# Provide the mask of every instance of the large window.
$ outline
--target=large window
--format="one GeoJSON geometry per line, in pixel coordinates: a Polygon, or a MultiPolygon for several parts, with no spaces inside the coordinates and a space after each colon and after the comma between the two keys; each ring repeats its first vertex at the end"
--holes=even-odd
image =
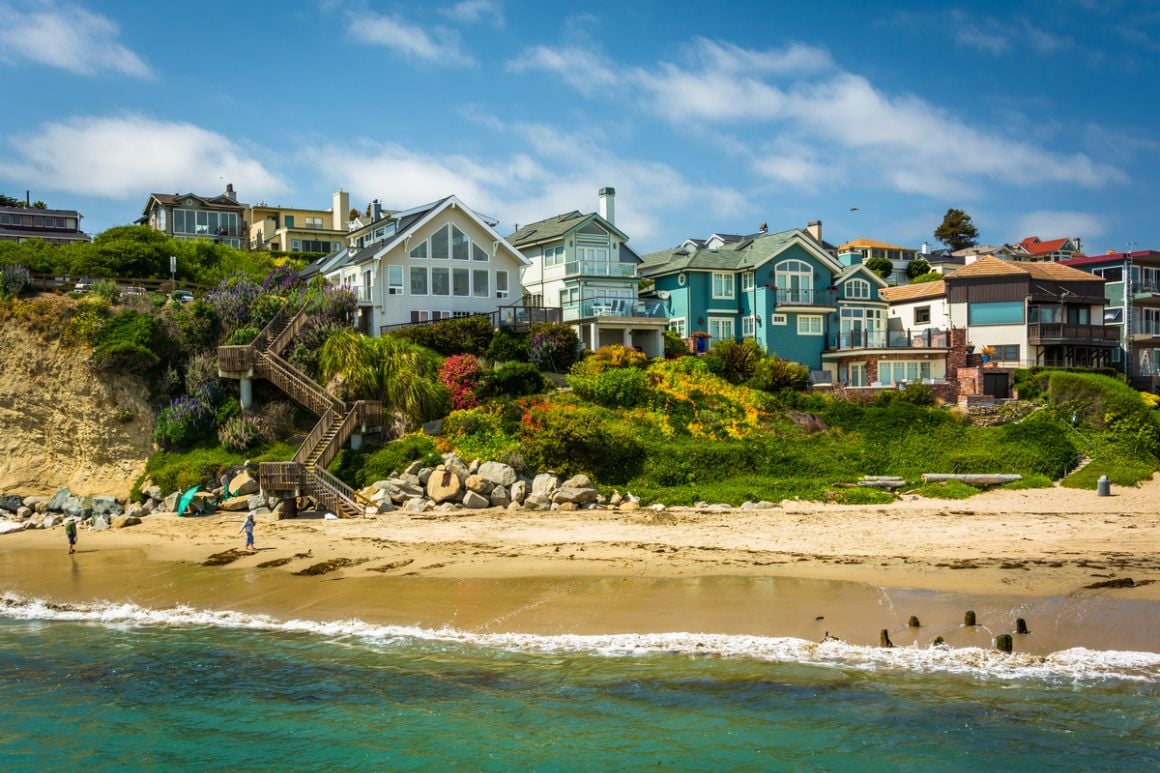
{"type": "Polygon", "coordinates": [[[489,273],[486,269],[478,270],[472,270],[473,293],[474,297],[486,298],[490,296],[489,281],[489,273]]]}
{"type": "Polygon", "coordinates": [[[447,268],[431,268],[431,287],[432,295],[441,296],[446,296],[450,295],[450,270],[447,268]]]}
{"type": "Polygon", "coordinates": [[[1018,324],[1024,322],[1024,301],[1007,301],[1005,302],[973,303],[968,304],[968,324],[973,325],[1004,324],[1018,324]]]}
{"type": "Polygon", "coordinates": [[[871,296],[871,287],[868,281],[860,279],[850,279],[845,284],[845,297],[852,299],[869,299],[871,296]]]}
{"type": "Polygon", "coordinates": [[[465,268],[456,268],[452,270],[452,294],[455,296],[465,297],[470,295],[470,271],[465,268]]]}
{"type": "Polygon", "coordinates": [[[920,306],[914,308],[913,322],[915,325],[928,324],[931,322],[931,306],[920,306]]]}
{"type": "Polygon", "coordinates": [[[712,297],[715,299],[731,299],[735,298],[734,277],[732,273],[712,272],[712,297]]]}
{"type": "Polygon", "coordinates": [[[798,260],[785,260],[775,266],[775,284],[779,291],[780,299],[783,298],[785,303],[812,303],[813,271],[809,264],[798,260]]]}
{"type": "Polygon", "coordinates": [[[388,295],[399,295],[403,294],[404,274],[402,265],[387,265],[388,280],[387,283],[388,286],[387,291],[388,295]]]}
{"type": "Polygon", "coordinates": [[[878,381],[884,384],[895,385],[900,382],[915,383],[931,378],[931,363],[927,361],[880,361],[878,368],[878,381]]]}
{"type": "Polygon", "coordinates": [[[450,226],[446,226],[434,233],[430,239],[430,255],[432,259],[444,260],[450,258],[450,226]]]}
{"type": "Polygon", "coordinates": [[[797,320],[797,334],[802,335],[819,336],[823,334],[822,325],[822,316],[818,315],[798,315],[797,320]]]}
{"type": "Polygon", "coordinates": [[[496,297],[502,299],[507,298],[509,293],[508,280],[508,272],[505,270],[496,270],[496,297]]]}
{"type": "Polygon", "coordinates": [[[429,238],[413,246],[409,253],[410,258],[415,259],[453,260],[487,262],[490,258],[490,253],[481,245],[472,241],[468,235],[455,225],[447,224],[433,233],[429,238]]]}
{"type": "Polygon", "coordinates": [[[742,291],[751,291],[755,289],[755,272],[751,271],[748,271],[741,274],[741,287],[742,291]]]}
{"type": "Polygon", "coordinates": [[[428,276],[426,267],[410,267],[410,295],[428,295],[428,276]]]}
{"type": "Polygon", "coordinates": [[[173,233],[180,235],[219,236],[239,236],[238,219],[238,214],[234,212],[221,212],[201,210],[173,209],[173,233]]]}
{"type": "Polygon", "coordinates": [[[426,259],[428,256],[428,245],[427,241],[423,241],[415,247],[410,250],[410,257],[413,259],[426,259]]]}
{"type": "Polygon", "coordinates": [[[451,250],[452,258],[456,260],[468,260],[470,256],[470,251],[471,243],[467,235],[458,228],[454,226],[450,226],[451,232],[451,250]]]}
{"type": "Polygon", "coordinates": [[[715,318],[711,317],[708,322],[709,332],[713,343],[719,341],[734,340],[734,321],[730,318],[715,318]]]}
{"type": "Polygon", "coordinates": [[[291,247],[292,251],[298,251],[328,253],[340,249],[339,244],[334,242],[315,240],[303,240],[293,239],[291,247]]]}

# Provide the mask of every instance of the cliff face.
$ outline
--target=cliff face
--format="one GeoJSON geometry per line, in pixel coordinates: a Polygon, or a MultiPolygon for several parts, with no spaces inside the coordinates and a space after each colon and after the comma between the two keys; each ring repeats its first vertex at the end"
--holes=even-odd
{"type": "Polygon", "coordinates": [[[131,374],[96,372],[89,365],[90,351],[84,347],[64,347],[58,342],[47,342],[14,319],[0,323],[0,492],[47,495],[66,485],[76,494],[126,496],[142,472],[152,449],[153,419],[145,383],[131,374]]]}

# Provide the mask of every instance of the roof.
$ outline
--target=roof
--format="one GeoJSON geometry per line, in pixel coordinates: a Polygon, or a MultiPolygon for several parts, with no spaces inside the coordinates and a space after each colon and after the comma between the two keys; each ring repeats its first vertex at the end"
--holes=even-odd
{"type": "Polygon", "coordinates": [[[539,221],[528,224],[505,237],[510,243],[518,247],[531,245],[561,238],[568,232],[592,219],[598,219],[601,226],[612,231],[626,241],[627,236],[612,224],[596,213],[581,213],[578,209],[539,221]]]}
{"type": "Polygon", "coordinates": [[[998,245],[975,245],[952,251],[951,255],[957,257],[979,256],[983,255],[994,254],[1000,252],[1011,252],[1011,246],[1004,244],[998,245]]]}
{"type": "Polygon", "coordinates": [[[1120,263],[1127,259],[1131,259],[1151,257],[1160,257],[1160,251],[1150,250],[1142,250],[1129,253],[1121,252],[1109,252],[1103,255],[1093,256],[1081,255],[1077,253],[1075,257],[1058,261],[1069,266],[1101,264],[1106,263],[1120,263]]]}
{"type": "MultiPolygon", "coordinates": [[[[182,202],[182,200],[192,198],[198,201],[204,209],[233,210],[244,210],[249,206],[230,199],[224,195],[205,197],[192,193],[182,194],[171,194],[151,193],[150,197],[165,206],[173,206],[182,202]]],[[[148,201],[144,210],[148,212],[149,206],[148,201]]]]}
{"type": "Polygon", "coordinates": [[[1031,236],[1022,240],[1019,246],[1028,253],[1034,255],[1048,254],[1057,250],[1065,244],[1070,239],[1064,238],[1042,241],[1036,236],[1031,236]]]}
{"type": "Polygon", "coordinates": [[[1068,266],[1053,262],[1014,262],[1001,260],[990,256],[985,256],[968,265],[949,274],[948,279],[956,280],[965,278],[1026,275],[1038,280],[1069,281],[1096,281],[1103,282],[1102,278],[1068,266]]]}
{"type": "Polygon", "coordinates": [[[880,290],[879,296],[892,303],[910,301],[941,296],[946,294],[945,280],[936,280],[936,281],[916,283],[880,290]]]}
{"type": "Polygon", "coordinates": [[[69,217],[81,217],[80,213],[76,210],[44,209],[29,207],[16,207],[0,206],[0,212],[20,214],[60,216],[69,217]]]}
{"type": "Polygon", "coordinates": [[[889,249],[909,251],[914,251],[913,248],[909,248],[865,238],[861,238],[849,241],[835,248],[840,252],[849,248],[866,248],[889,249]]]}
{"type": "Polygon", "coordinates": [[[714,248],[703,246],[691,246],[691,239],[679,246],[645,255],[639,271],[644,275],[657,275],[689,270],[727,270],[732,271],[756,267],[797,241],[805,244],[828,262],[836,274],[842,269],[831,256],[823,251],[804,229],[797,228],[773,233],[748,235],[714,248]]]}

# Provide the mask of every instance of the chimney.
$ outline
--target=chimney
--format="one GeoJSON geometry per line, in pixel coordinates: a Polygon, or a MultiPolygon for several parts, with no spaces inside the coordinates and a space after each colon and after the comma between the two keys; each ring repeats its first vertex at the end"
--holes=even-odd
{"type": "Polygon", "coordinates": [[[822,221],[818,220],[808,222],[806,230],[813,239],[816,242],[820,245],[822,242],[822,221]]]}
{"type": "Polygon", "coordinates": [[[236,194],[232,183],[228,183],[225,192],[225,196],[232,201],[236,202],[237,200],[236,194]]]}
{"type": "Polygon", "coordinates": [[[921,246],[920,253],[925,256],[930,255],[930,247],[928,242],[924,241],[921,246]]]}
{"type": "Polygon", "coordinates": [[[375,222],[382,218],[382,207],[380,202],[378,199],[374,199],[371,204],[371,222],[375,222]]]}
{"type": "Polygon", "coordinates": [[[763,234],[763,235],[768,233],[768,227],[767,223],[762,222],[760,225],[758,230],[759,234],[763,234]]]}
{"type": "Polygon", "coordinates": [[[615,196],[615,189],[612,187],[604,187],[599,190],[599,215],[609,223],[615,226],[615,206],[614,202],[615,196]]]}
{"type": "Polygon", "coordinates": [[[1073,241],[1075,242],[1077,252],[1082,252],[1082,244],[1081,237],[1074,237],[1073,241]]]}
{"type": "Polygon", "coordinates": [[[350,208],[350,201],[348,193],[340,189],[332,195],[332,230],[341,231],[347,230],[346,224],[350,208]]]}

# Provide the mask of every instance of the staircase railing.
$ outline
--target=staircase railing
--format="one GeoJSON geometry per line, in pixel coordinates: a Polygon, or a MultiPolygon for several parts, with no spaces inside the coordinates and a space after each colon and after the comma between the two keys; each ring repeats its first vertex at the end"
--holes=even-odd
{"type": "Polygon", "coordinates": [[[256,362],[256,373],[272,382],[295,400],[314,413],[320,416],[330,409],[342,412],[346,410],[345,403],[332,395],[311,379],[305,376],[279,356],[269,351],[260,354],[256,362]]]}
{"type": "Polygon", "coordinates": [[[364,506],[357,503],[356,498],[356,492],[340,480],[321,468],[314,468],[302,467],[306,488],[324,505],[341,517],[362,517],[365,513],[364,506]]]}

